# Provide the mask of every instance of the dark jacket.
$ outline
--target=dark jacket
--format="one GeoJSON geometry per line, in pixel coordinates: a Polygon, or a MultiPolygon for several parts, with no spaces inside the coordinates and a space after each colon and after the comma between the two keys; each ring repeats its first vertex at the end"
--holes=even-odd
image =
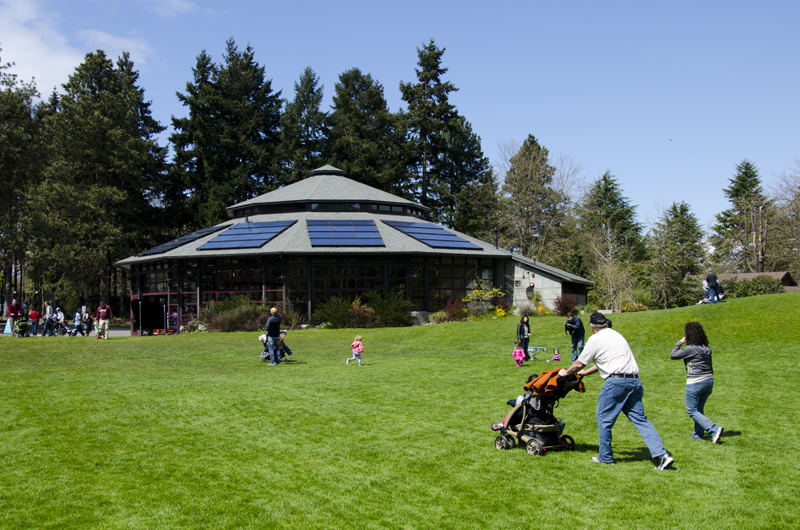
{"type": "Polygon", "coordinates": [[[517,338],[520,342],[528,338],[528,333],[530,333],[530,323],[526,324],[519,322],[517,330],[517,338]],[[527,330],[525,329],[527,326],[527,330]]]}
{"type": "Polygon", "coordinates": [[[565,326],[569,331],[572,336],[577,339],[578,338],[585,336],[585,329],[583,324],[581,320],[578,316],[572,316],[572,322],[566,321],[565,326]]]}
{"type": "Polygon", "coordinates": [[[267,335],[274,338],[280,337],[280,332],[282,316],[276,313],[269,317],[266,323],[266,327],[267,335]]]}
{"type": "Polygon", "coordinates": [[[710,288],[716,289],[718,286],[718,278],[716,274],[712,273],[707,275],[706,280],[710,288]]]}

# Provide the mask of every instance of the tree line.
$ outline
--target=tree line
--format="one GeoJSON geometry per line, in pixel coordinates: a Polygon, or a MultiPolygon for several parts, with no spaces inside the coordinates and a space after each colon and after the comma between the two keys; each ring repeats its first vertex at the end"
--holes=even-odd
{"type": "Polygon", "coordinates": [[[323,87],[311,67],[304,69],[290,99],[274,88],[250,46],[241,50],[231,38],[219,64],[204,50],[198,56],[184,91],[175,94],[186,109],[184,117],[172,117],[168,145],[159,145],[159,134],[167,129],[154,118],[130,56],[125,52],[114,62],[100,50],[88,54],[59,92],[41,100],[33,82],[20,81],[8,71],[10,64],[0,65],[0,254],[3,264],[4,295],[8,302],[22,273],[35,290],[82,296],[126,295],[127,278],[111,265],[118,260],[184,234],[225,220],[225,207],[301,180],[313,169],[328,163],[345,170],[350,178],[430,207],[432,221],[490,242],[496,237],[500,246],[595,281],[594,302],[614,309],[629,301],[665,308],[690,302],[683,278],[713,265],[718,271],[797,270],[797,210],[800,193],[800,171],[783,175],[782,185],[771,193],[764,192],[756,166],[746,160],[739,164],[725,191],[732,207],[719,214],[712,234],[704,234],[688,203],[673,203],[646,234],[615,176],[608,171],[586,186],[580,165],[567,156],[552,157],[532,134],[521,144],[505,143],[499,165],[493,168],[470,124],[449,99],[458,88],[444,78],[443,51],[433,40],[418,48],[414,80],[398,84],[405,109],[390,111],[382,84],[355,67],[342,73],[335,85],[330,111],[322,109],[323,87]]]}

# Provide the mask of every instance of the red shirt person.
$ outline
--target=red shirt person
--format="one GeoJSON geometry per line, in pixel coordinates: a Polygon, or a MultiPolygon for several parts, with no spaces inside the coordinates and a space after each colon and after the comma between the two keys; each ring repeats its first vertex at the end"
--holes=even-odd
{"type": "Polygon", "coordinates": [[[96,339],[108,339],[108,333],[111,319],[113,318],[112,310],[102,299],[97,309],[98,328],[97,331],[96,339]]]}

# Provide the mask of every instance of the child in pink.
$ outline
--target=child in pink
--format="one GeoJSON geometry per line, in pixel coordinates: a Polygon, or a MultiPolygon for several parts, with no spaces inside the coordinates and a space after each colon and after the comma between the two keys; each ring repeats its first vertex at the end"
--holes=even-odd
{"type": "Polygon", "coordinates": [[[523,366],[523,362],[525,357],[525,353],[521,346],[521,342],[515,342],[515,348],[512,354],[515,360],[516,366],[519,367],[523,366]]]}
{"type": "Polygon", "coordinates": [[[553,358],[549,360],[547,360],[547,362],[551,362],[560,361],[561,359],[561,357],[558,348],[556,348],[554,349],[553,358]]]}
{"type": "Polygon", "coordinates": [[[357,334],[354,341],[351,345],[352,353],[352,357],[346,360],[346,364],[349,364],[349,362],[357,358],[360,367],[362,363],[361,356],[363,352],[363,346],[361,342],[362,336],[357,334]]]}

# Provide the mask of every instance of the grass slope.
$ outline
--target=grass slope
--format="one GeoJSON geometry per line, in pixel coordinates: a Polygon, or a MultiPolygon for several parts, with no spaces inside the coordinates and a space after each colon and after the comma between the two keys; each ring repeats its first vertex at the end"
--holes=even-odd
{"type": "MultiPolygon", "coordinates": [[[[399,329],[364,330],[364,366],[344,365],[355,330],[302,331],[288,334],[296,361],[276,367],[259,364],[257,334],[212,334],[116,339],[0,339],[0,528],[489,528],[799,528],[800,478],[796,434],[800,403],[793,391],[800,348],[791,333],[800,319],[800,294],[786,294],[743,299],[721,304],[614,316],[614,328],[627,336],[639,364],[645,389],[644,407],[676,461],[674,471],[655,472],[637,430],[622,416],[614,429],[615,467],[592,464],[598,446],[593,411],[602,382],[596,374],[586,379],[587,393],[569,395],[556,411],[577,443],[577,450],[531,457],[522,450],[495,451],[489,424],[501,420],[528,374],[553,367],[552,363],[536,362],[517,369],[510,354],[517,321],[511,319],[399,329]],[[727,429],[720,445],[689,440],[692,423],[684,411],[684,363],[667,359],[690,319],[704,324],[714,351],[715,388],[707,406],[707,416],[727,429]]],[[[534,318],[532,344],[560,348],[569,359],[569,343],[560,317],[534,318]]]]}

